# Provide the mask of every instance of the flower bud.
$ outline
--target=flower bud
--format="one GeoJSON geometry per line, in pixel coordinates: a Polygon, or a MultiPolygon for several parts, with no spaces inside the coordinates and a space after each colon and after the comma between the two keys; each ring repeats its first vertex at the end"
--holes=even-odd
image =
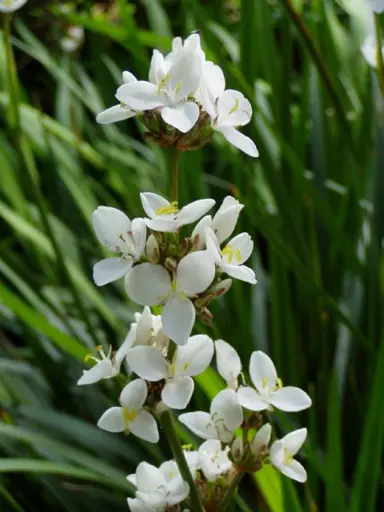
{"type": "Polygon", "coordinates": [[[174,258],[170,257],[167,257],[165,260],[164,265],[168,271],[169,270],[171,272],[175,272],[177,268],[177,262],[174,258]]]}
{"type": "Polygon", "coordinates": [[[241,437],[236,437],[233,442],[231,448],[231,453],[233,460],[235,463],[239,463],[242,459],[244,455],[244,447],[243,438],[241,437]]]}
{"type": "Polygon", "coordinates": [[[270,441],[272,429],[270,424],[266,423],[258,430],[250,445],[251,452],[257,457],[264,454],[263,452],[268,451],[268,445],[270,441]]]}
{"type": "Polygon", "coordinates": [[[149,262],[153,264],[157,264],[159,261],[160,255],[159,246],[155,236],[152,233],[148,238],[148,239],[146,243],[146,255],[148,259],[149,262]]]}
{"type": "Polygon", "coordinates": [[[211,294],[207,294],[209,295],[205,295],[201,296],[195,300],[194,305],[195,303],[196,308],[198,308],[198,309],[206,307],[211,302],[212,298],[213,298],[211,294]]]}
{"type": "Polygon", "coordinates": [[[207,307],[205,307],[201,309],[199,313],[199,316],[202,322],[208,325],[210,324],[213,318],[213,314],[211,313],[207,307]]]}
{"type": "Polygon", "coordinates": [[[228,278],[220,281],[214,284],[208,291],[212,296],[218,297],[223,296],[230,288],[232,284],[232,279],[228,278]]]}

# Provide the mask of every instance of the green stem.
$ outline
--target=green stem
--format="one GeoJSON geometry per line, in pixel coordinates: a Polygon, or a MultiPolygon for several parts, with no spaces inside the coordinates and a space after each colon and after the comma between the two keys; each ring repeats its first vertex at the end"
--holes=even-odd
{"type": "Polygon", "coordinates": [[[237,488],[239,484],[245,473],[241,472],[237,472],[225,494],[222,499],[219,505],[218,509],[220,512],[225,511],[230,503],[237,488]]]}
{"type": "Polygon", "coordinates": [[[164,429],[165,434],[169,443],[175,460],[178,466],[183,479],[189,484],[190,490],[190,503],[192,512],[205,512],[202,504],[193,478],[184,455],[175,427],[173,416],[171,410],[167,410],[161,414],[160,419],[164,429]]]}
{"type": "Polygon", "coordinates": [[[374,12],[375,38],[376,36],[376,54],[377,68],[377,72],[381,93],[384,98],[384,68],[382,48],[382,42],[380,22],[380,16],[374,12]]]}
{"type": "Polygon", "coordinates": [[[46,206],[44,198],[40,188],[39,175],[34,156],[28,143],[24,136],[20,122],[19,103],[18,95],[19,87],[17,71],[12,46],[10,38],[11,34],[11,16],[6,14],[3,19],[3,29],[7,68],[8,84],[8,92],[10,101],[9,106],[9,123],[15,144],[18,148],[26,168],[31,190],[34,195],[34,199],[38,208],[42,224],[44,229],[51,241],[58,262],[68,286],[71,290],[74,301],[83,320],[96,345],[98,343],[96,332],[81,301],[79,293],[71,277],[66,264],[65,258],[55,237],[49,218],[49,212],[46,206]]]}
{"type": "Polygon", "coordinates": [[[179,177],[179,170],[178,166],[179,156],[179,152],[176,148],[172,148],[171,162],[169,179],[170,189],[170,202],[178,202],[179,177]]]}

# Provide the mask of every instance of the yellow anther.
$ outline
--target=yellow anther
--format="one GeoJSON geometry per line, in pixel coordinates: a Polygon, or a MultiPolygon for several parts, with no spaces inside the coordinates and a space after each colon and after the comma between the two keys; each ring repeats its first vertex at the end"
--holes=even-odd
{"type": "Polygon", "coordinates": [[[235,98],[235,102],[233,106],[228,113],[228,115],[230,115],[237,111],[239,107],[239,99],[237,98],[235,98]]]}
{"type": "Polygon", "coordinates": [[[222,251],[222,255],[225,256],[227,255],[228,257],[228,263],[231,264],[233,259],[234,252],[232,247],[229,243],[222,251]]]}
{"type": "Polygon", "coordinates": [[[103,346],[101,345],[99,345],[95,347],[96,351],[100,353],[102,350],[103,352],[103,346]]]}
{"type": "Polygon", "coordinates": [[[176,214],[178,211],[178,203],[175,201],[174,201],[168,206],[158,208],[155,212],[156,215],[169,214],[176,214]]]}
{"type": "Polygon", "coordinates": [[[136,418],[137,414],[137,411],[133,409],[132,410],[126,409],[128,408],[123,407],[123,415],[125,423],[125,430],[128,431],[129,431],[129,422],[133,422],[136,418]]]}
{"type": "Polygon", "coordinates": [[[168,80],[169,80],[171,76],[168,72],[160,82],[159,82],[157,90],[157,93],[160,95],[162,89],[168,80]]]}
{"type": "Polygon", "coordinates": [[[175,92],[176,92],[177,95],[180,91],[182,87],[182,81],[179,81],[177,84],[175,92]]]}
{"type": "Polygon", "coordinates": [[[187,362],[184,364],[184,371],[185,371],[189,368],[190,364],[191,363],[187,362]]]}
{"type": "Polygon", "coordinates": [[[235,251],[235,255],[237,262],[240,262],[242,258],[241,255],[241,253],[239,249],[236,249],[235,251]]]}
{"type": "Polygon", "coordinates": [[[264,377],[262,383],[262,387],[263,389],[267,388],[269,380],[268,377],[264,377]]]}
{"type": "Polygon", "coordinates": [[[283,387],[283,383],[281,378],[277,378],[276,380],[276,384],[278,389],[283,387]]]}
{"type": "Polygon", "coordinates": [[[293,453],[288,451],[287,448],[284,448],[284,461],[286,465],[291,465],[293,462],[293,453]]]}
{"type": "Polygon", "coordinates": [[[84,358],[84,362],[88,362],[92,357],[91,353],[87,353],[89,354],[86,354],[84,358]]]}

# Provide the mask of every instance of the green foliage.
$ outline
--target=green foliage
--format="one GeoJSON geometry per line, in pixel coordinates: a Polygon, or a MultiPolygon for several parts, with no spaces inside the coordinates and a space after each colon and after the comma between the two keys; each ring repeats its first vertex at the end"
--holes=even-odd
{"type": "MultiPolygon", "coordinates": [[[[384,387],[384,347],[383,308],[384,158],[383,103],[376,75],[366,64],[358,48],[370,28],[363,15],[364,2],[342,2],[314,1],[177,1],[113,2],[102,11],[92,2],[79,2],[77,13],[64,13],[51,1],[43,9],[30,0],[13,22],[13,40],[20,80],[22,146],[8,121],[13,99],[9,94],[4,38],[0,38],[0,213],[3,231],[0,240],[0,319],[2,331],[0,349],[0,509],[9,511],[126,511],[125,497],[133,490],[124,477],[142,460],[157,463],[171,454],[165,443],[152,447],[133,438],[103,433],[95,425],[100,414],[117,399],[118,388],[110,381],[84,389],[76,387],[84,355],[100,343],[120,345],[137,308],[125,298],[121,282],[97,290],[92,281],[92,266],[103,254],[90,225],[92,209],[101,204],[118,206],[132,217],[142,215],[138,192],[145,190],[167,194],[167,153],[145,140],[142,127],[134,120],[108,126],[96,125],[95,114],[114,103],[114,93],[123,69],[145,79],[152,47],[168,50],[173,36],[200,29],[206,54],[224,69],[228,88],[240,89],[253,103],[254,119],[245,131],[256,141],[261,157],[253,161],[217,138],[211,146],[181,156],[181,203],[207,196],[219,202],[230,192],[246,204],[239,229],[249,232],[257,244],[253,264],[259,283],[254,287],[238,282],[215,307],[211,336],[231,342],[246,362],[255,348],[270,353],[284,382],[309,390],[314,408],[297,416],[279,414],[275,432],[280,435],[290,429],[309,425],[309,439],[304,450],[310,480],[300,487],[281,477],[270,467],[243,482],[235,510],[375,512],[384,508],[382,449],[384,438],[382,391],[384,387]],[[80,51],[64,56],[58,43],[67,22],[85,27],[85,41],[80,51]]],[[[198,379],[194,405],[203,409],[223,384],[212,368],[198,379]]],[[[189,434],[180,428],[181,437],[190,442],[189,434]]]]}

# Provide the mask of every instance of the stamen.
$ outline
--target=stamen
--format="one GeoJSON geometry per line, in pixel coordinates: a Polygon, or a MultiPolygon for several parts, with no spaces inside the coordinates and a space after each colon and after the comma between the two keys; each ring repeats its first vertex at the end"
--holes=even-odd
{"type": "Polygon", "coordinates": [[[239,249],[236,249],[235,252],[235,256],[237,261],[240,262],[242,257],[241,258],[241,253],[239,249]]]}
{"type": "Polygon", "coordinates": [[[293,462],[293,453],[288,451],[288,449],[286,448],[284,448],[284,461],[286,465],[291,465],[293,462]]]}
{"type": "Polygon", "coordinates": [[[123,415],[125,423],[125,432],[128,433],[129,431],[129,422],[133,422],[136,418],[137,414],[137,411],[133,409],[132,410],[126,409],[128,408],[123,407],[123,415]]]}
{"type": "Polygon", "coordinates": [[[187,362],[184,364],[184,369],[183,367],[184,371],[185,371],[189,368],[190,364],[191,363],[187,362]]]}
{"type": "Polygon", "coordinates": [[[267,388],[269,380],[268,377],[264,377],[262,383],[262,387],[263,389],[267,388]]]}
{"type": "Polygon", "coordinates": [[[223,256],[228,255],[228,263],[231,264],[233,259],[234,252],[232,247],[229,243],[222,251],[222,254],[223,256]]]}
{"type": "Polygon", "coordinates": [[[84,362],[88,362],[91,358],[92,360],[92,356],[91,353],[87,353],[89,354],[86,354],[84,358],[84,362]]]}
{"type": "Polygon", "coordinates": [[[169,206],[163,207],[158,208],[155,212],[156,215],[169,214],[176,214],[178,211],[178,203],[175,201],[173,201],[169,206]]]}
{"type": "Polygon", "coordinates": [[[175,92],[176,92],[177,95],[180,91],[182,87],[182,81],[179,81],[177,84],[175,92]]]}
{"type": "Polygon", "coordinates": [[[170,73],[167,73],[161,81],[159,82],[157,90],[158,95],[160,95],[162,89],[167,82],[171,77],[170,73]]]}
{"type": "Polygon", "coordinates": [[[237,98],[235,98],[235,102],[233,107],[229,110],[228,115],[230,115],[237,111],[239,107],[239,99],[237,98]]]}

